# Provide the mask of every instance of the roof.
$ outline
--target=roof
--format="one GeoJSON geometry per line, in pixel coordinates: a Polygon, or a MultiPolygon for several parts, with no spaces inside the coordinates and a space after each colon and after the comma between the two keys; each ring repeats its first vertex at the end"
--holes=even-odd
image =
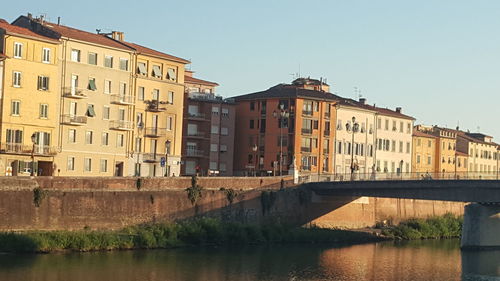
{"type": "Polygon", "coordinates": [[[184,78],[185,83],[199,84],[203,85],[212,86],[219,86],[219,84],[217,83],[204,80],[192,77],[192,76],[185,75],[185,80],[184,78]]]}
{"type": "Polygon", "coordinates": [[[151,49],[134,43],[127,42],[123,42],[123,44],[125,44],[136,50],[137,52],[141,54],[145,54],[154,56],[169,60],[175,61],[180,63],[187,64],[191,61],[184,59],[171,55],[151,49]]]}
{"type": "Polygon", "coordinates": [[[47,22],[43,25],[49,28],[58,33],[62,36],[68,38],[75,39],[81,41],[88,42],[109,47],[130,51],[134,51],[132,48],[118,41],[112,39],[102,34],[93,33],[70,27],[47,22]]]}
{"type": "Polygon", "coordinates": [[[345,98],[343,98],[327,92],[305,89],[286,84],[279,84],[264,91],[263,91],[232,97],[237,101],[252,100],[256,99],[279,98],[295,98],[299,97],[326,100],[330,100],[339,101],[345,98]]]}
{"type": "Polygon", "coordinates": [[[429,134],[428,133],[417,130],[413,130],[413,136],[418,137],[437,138],[436,137],[436,136],[429,134]]]}
{"type": "Polygon", "coordinates": [[[464,152],[458,151],[457,149],[456,154],[458,156],[463,156],[468,157],[468,154],[464,152]]]}
{"type": "Polygon", "coordinates": [[[0,19],[0,28],[6,30],[6,34],[17,35],[23,37],[29,37],[46,41],[51,41],[55,43],[59,43],[59,40],[47,37],[36,33],[26,28],[14,25],[9,24],[8,22],[3,19],[0,19]]]}
{"type": "Polygon", "coordinates": [[[382,108],[366,104],[360,104],[363,106],[367,108],[368,109],[375,111],[381,115],[388,116],[405,119],[412,120],[416,120],[415,118],[401,113],[387,108],[382,108]]]}

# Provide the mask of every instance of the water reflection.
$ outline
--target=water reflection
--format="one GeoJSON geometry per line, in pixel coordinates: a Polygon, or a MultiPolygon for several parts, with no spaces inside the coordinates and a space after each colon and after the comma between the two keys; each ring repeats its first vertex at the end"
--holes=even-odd
{"type": "Polygon", "coordinates": [[[462,280],[500,280],[500,250],[490,250],[472,251],[466,250],[468,251],[462,251],[462,280]]]}
{"type": "MultiPolygon", "coordinates": [[[[461,259],[458,240],[422,241],[407,243],[382,243],[333,248],[324,246],[307,245],[256,247],[208,248],[191,248],[166,250],[110,252],[70,254],[30,255],[0,255],[0,281],[9,280],[46,281],[64,281],[68,280],[81,281],[115,280],[126,281],[155,281],[174,280],[178,281],[217,280],[396,280],[460,280],[461,272],[461,259]]],[[[499,251],[487,256],[477,253],[464,258],[464,272],[471,272],[475,278],[480,275],[498,276],[499,251]]],[[[488,279],[466,279],[470,280],[488,280],[488,279]]]]}

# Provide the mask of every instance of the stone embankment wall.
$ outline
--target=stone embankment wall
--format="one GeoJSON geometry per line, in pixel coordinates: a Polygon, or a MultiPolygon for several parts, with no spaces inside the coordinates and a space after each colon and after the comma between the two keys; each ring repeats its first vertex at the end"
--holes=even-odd
{"type": "Polygon", "coordinates": [[[202,196],[193,205],[188,196],[186,189],[191,186],[191,179],[182,177],[170,178],[119,178],[81,178],[59,177],[37,177],[32,179],[28,177],[0,177],[0,231],[42,230],[116,229],[131,225],[152,222],[167,222],[199,216],[212,216],[223,220],[250,223],[277,222],[301,225],[311,223],[322,226],[349,228],[356,228],[372,226],[381,221],[389,221],[396,222],[402,219],[413,217],[424,217],[451,212],[457,214],[463,214],[463,203],[432,201],[374,198],[346,198],[338,197],[318,198],[313,194],[299,187],[293,187],[290,178],[285,178],[285,188],[280,191],[280,177],[198,178],[198,184],[203,187],[202,196]]]}

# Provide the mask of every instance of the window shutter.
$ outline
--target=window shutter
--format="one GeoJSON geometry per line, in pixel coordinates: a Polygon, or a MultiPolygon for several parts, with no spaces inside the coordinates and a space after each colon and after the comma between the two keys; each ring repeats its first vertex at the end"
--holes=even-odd
{"type": "Polygon", "coordinates": [[[42,77],[40,76],[38,76],[38,80],[37,89],[40,90],[42,89],[42,77]]]}

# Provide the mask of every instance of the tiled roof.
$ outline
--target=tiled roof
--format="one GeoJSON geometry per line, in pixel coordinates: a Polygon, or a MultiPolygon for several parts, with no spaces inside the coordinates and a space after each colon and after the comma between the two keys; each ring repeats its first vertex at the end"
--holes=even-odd
{"type": "Polygon", "coordinates": [[[217,83],[204,80],[192,77],[193,76],[187,76],[186,74],[184,81],[185,79],[185,83],[199,84],[203,85],[212,86],[219,86],[219,84],[217,83]]]}
{"type": "Polygon", "coordinates": [[[388,116],[405,119],[411,120],[415,120],[415,118],[398,112],[387,108],[382,108],[374,106],[369,105],[367,104],[363,104],[366,108],[377,112],[381,115],[388,116]]]}
{"type": "Polygon", "coordinates": [[[418,137],[437,138],[435,136],[421,131],[415,130],[413,130],[413,136],[418,137]]]}
{"type": "Polygon", "coordinates": [[[61,36],[81,41],[88,42],[96,44],[129,51],[133,50],[132,48],[122,43],[112,39],[102,34],[93,33],[66,26],[46,22],[48,23],[44,23],[44,26],[47,27],[60,34],[61,36]]]}
{"type": "Polygon", "coordinates": [[[24,37],[30,37],[44,40],[49,41],[53,41],[54,43],[58,43],[59,41],[55,39],[43,36],[36,33],[26,28],[21,27],[14,25],[9,24],[8,22],[3,19],[0,19],[0,28],[6,30],[6,33],[9,34],[18,35],[24,37]]]}
{"type": "Polygon", "coordinates": [[[191,63],[190,62],[190,61],[171,55],[154,50],[134,43],[126,42],[122,42],[125,44],[136,50],[139,53],[156,56],[162,58],[185,64],[191,63]]]}
{"type": "Polygon", "coordinates": [[[297,97],[317,99],[338,101],[344,98],[342,98],[333,94],[325,92],[306,89],[300,88],[293,86],[285,84],[279,84],[273,87],[272,87],[267,90],[233,97],[236,101],[271,98],[290,98],[297,97]]]}
{"type": "Polygon", "coordinates": [[[456,154],[458,156],[463,156],[468,157],[468,154],[464,152],[458,151],[457,149],[456,154]]]}

